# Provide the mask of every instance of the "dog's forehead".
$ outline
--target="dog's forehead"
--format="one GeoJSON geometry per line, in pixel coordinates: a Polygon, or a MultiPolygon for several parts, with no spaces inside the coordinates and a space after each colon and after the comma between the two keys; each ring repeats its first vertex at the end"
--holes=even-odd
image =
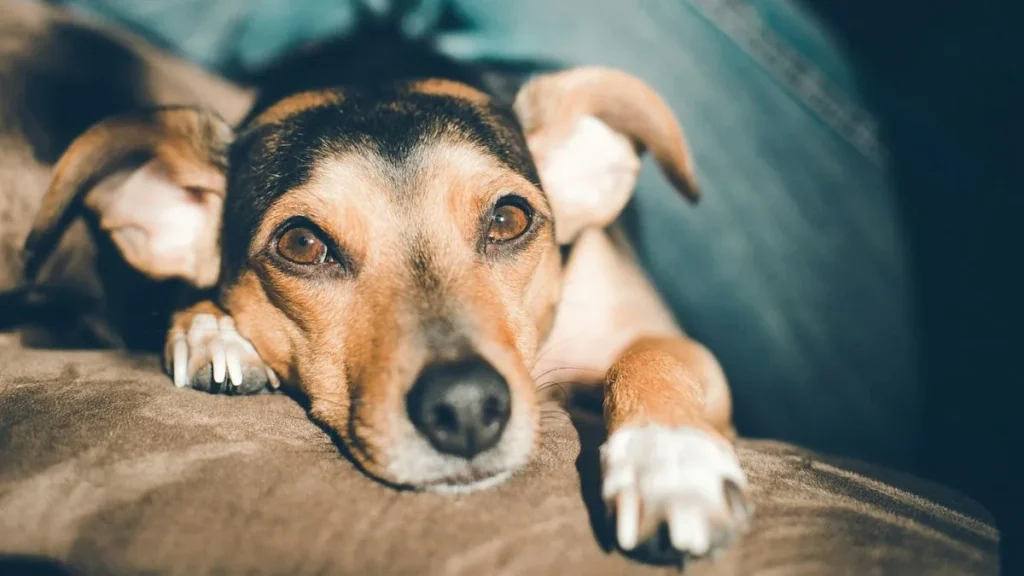
{"type": "MultiPolygon", "coordinates": [[[[517,121],[510,109],[496,104],[484,94],[459,83],[442,80],[430,80],[395,86],[354,89],[343,88],[299,94],[285,99],[259,113],[242,131],[230,150],[229,191],[225,202],[222,241],[226,273],[237,271],[248,252],[248,243],[269,208],[285,193],[308,185],[318,170],[339,157],[354,154],[373,158],[381,176],[398,179],[421,166],[426,150],[444,143],[474,150],[540,189],[539,177],[517,121]]],[[[409,193],[409,187],[396,187],[396,192],[409,193]]]]}
{"type": "Polygon", "coordinates": [[[233,148],[232,167],[243,170],[284,167],[291,178],[283,188],[292,188],[308,179],[313,162],[326,156],[355,148],[373,151],[394,164],[401,164],[418,145],[442,137],[457,138],[475,145],[538,186],[539,180],[516,117],[510,108],[496,104],[485,94],[465,85],[445,80],[427,80],[403,85],[369,88],[344,88],[297,94],[280,101],[257,115],[244,130],[233,148]]]}

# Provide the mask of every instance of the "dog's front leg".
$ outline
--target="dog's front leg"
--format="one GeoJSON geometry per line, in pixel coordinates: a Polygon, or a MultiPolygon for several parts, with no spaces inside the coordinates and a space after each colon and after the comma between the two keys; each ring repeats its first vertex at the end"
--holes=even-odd
{"type": "Polygon", "coordinates": [[[637,339],[621,354],[606,376],[605,419],[610,437],[600,450],[603,470],[602,496],[616,515],[617,541],[623,549],[630,550],[661,526],[666,524],[672,548],[700,557],[729,542],[745,526],[752,511],[747,501],[745,476],[732,444],[731,401],[726,380],[716,359],[701,344],[681,336],[637,339]]]}
{"type": "Polygon", "coordinates": [[[243,394],[256,393],[280,386],[277,377],[264,363],[251,343],[237,331],[233,318],[212,301],[201,301],[174,313],[164,352],[164,368],[177,387],[189,387],[214,393],[243,394]]]}

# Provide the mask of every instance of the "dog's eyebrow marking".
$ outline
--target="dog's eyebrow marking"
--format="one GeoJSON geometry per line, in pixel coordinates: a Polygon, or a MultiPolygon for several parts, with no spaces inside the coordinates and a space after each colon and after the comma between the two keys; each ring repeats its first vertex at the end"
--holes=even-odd
{"type": "Polygon", "coordinates": [[[411,91],[429,95],[447,96],[469,101],[475,104],[481,105],[485,105],[489,104],[491,100],[488,95],[465,84],[449,80],[441,79],[429,79],[413,83],[409,86],[411,91]]]}
{"type": "Polygon", "coordinates": [[[323,90],[299,93],[288,97],[280,101],[259,114],[250,124],[251,129],[278,123],[305,111],[315,108],[340,104],[344,98],[339,90],[323,90]]]}

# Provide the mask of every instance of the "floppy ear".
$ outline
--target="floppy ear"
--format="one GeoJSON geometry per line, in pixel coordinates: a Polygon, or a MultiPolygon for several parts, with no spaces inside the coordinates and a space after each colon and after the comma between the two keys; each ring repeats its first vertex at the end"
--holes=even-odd
{"type": "Polygon", "coordinates": [[[640,167],[640,155],[645,149],[651,153],[672,185],[692,201],[697,201],[699,194],[687,145],[674,114],[655,91],[638,78],[614,69],[585,67],[539,76],[529,81],[518,91],[514,107],[554,212],[557,241],[561,244],[571,243],[583,228],[607,226],[617,218],[631,197],[640,167]]]}
{"type": "Polygon", "coordinates": [[[216,285],[220,262],[218,237],[226,183],[226,150],[232,139],[232,128],[216,114],[193,108],[177,107],[149,110],[113,117],[94,125],[74,141],[55,165],[49,186],[25,244],[26,277],[32,279],[57,242],[79,203],[96,214],[100,229],[108,233],[127,263],[154,280],[182,279],[201,289],[216,285]]]}

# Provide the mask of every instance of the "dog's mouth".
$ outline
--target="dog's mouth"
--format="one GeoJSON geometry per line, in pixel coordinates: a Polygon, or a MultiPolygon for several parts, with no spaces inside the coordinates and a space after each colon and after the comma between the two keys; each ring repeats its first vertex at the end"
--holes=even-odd
{"type": "Polygon", "coordinates": [[[454,495],[467,493],[490,489],[502,484],[512,477],[515,472],[512,469],[480,476],[475,479],[469,480],[453,480],[437,481],[423,485],[420,489],[424,491],[442,494],[449,494],[454,495]]]}
{"type": "Polygon", "coordinates": [[[509,437],[490,450],[469,460],[438,452],[420,438],[406,438],[397,449],[391,451],[386,466],[382,467],[383,477],[386,481],[414,490],[441,493],[466,493],[491,488],[501,484],[525,466],[532,452],[532,434],[528,428],[516,429],[507,430],[509,437]]]}
{"type": "Polygon", "coordinates": [[[469,457],[440,450],[406,419],[401,419],[392,430],[392,438],[385,449],[376,451],[374,461],[362,463],[369,473],[388,484],[410,490],[440,493],[466,493],[491,488],[501,484],[525,466],[533,453],[536,433],[532,411],[524,404],[515,408],[500,440],[488,449],[469,457]]]}

